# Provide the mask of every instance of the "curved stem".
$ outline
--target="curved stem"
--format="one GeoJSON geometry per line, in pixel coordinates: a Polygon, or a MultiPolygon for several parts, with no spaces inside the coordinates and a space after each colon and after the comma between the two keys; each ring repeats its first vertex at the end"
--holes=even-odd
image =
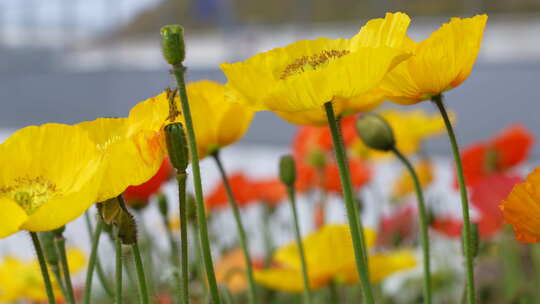
{"type": "Polygon", "coordinates": [[[140,301],[142,304],[146,304],[150,303],[147,282],[140,252],[139,247],[137,241],[131,245],[133,252],[134,259],[137,272],[139,287],[140,301]]]}
{"type": "Polygon", "coordinates": [[[204,263],[206,270],[208,283],[213,304],[217,304],[221,303],[212,258],[206,218],[205,207],[203,199],[203,195],[198,152],[196,138],[187,95],[184,78],[184,74],[185,68],[181,65],[177,66],[173,66],[172,72],[174,74],[179,92],[182,109],[182,113],[186,127],[193,175],[193,180],[197,210],[197,217],[203,254],[204,263]]]}
{"type": "Polygon", "coordinates": [[[421,184],[417,174],[414,168],[408,159],[395,147],[391,150],[408,170],[414,183],[416,193],[420,224],[420,233],[423,252],[424,282],[424,302],[428,304],[432,303],[431,276],[430,267],[430,250],[428,228],[428,217],[421,184]]]}
{"type": "Polygon", "coordinates": [[[65,242],[65,238],[61,235],[56,235],[54,238],[55,245],[60,258],[61,268],[62,268],[65,285],[65,290],[67,301],[67,303],[71,304],[75,304],[75,298],[70,274],[68,261],[66,253],[65,242]]]}
{"type": "Polygon", "coordinates": [[[367,252],[363,232],[363,228],[360,216],[357,211],[358,209],[354,198],[352,184],[343,142],[341,135],[339,123],[336,119],[332,103],[327,101],[324,105],[332,137],[336,160],[338,166],[340,178],[342,184],[343,196],[346,208],[347,214],[356,260],[356,265],[359,276],[363,294],[364,303],[373,304],[374,300],[369,277],[369,273],[367,259],[367,252]]]}
{"type": "Polygon", "coordinates": [[[180,232],[181,234],[181,254],[180,252],[181,262],[182,279],[181,286],[181,295],[182,301],[179,303],[187,304],[190,302],[189,287],[189,275],[188,252],[188,225],[187,208],[186,185],[187,176],[186,172],[178,172],[177,177],[179,201],[180,232]]]}
{"type": "Polygon", "coordinates": [[[234,195],[226,173],[220,157],[219,156],[219,152],[215,152],[212,156],[214,159],[220,173],[226,192],[230,207],[231,207],[236,225],[239,237],[240,244],[243,252],[246,266],[246,275],[248,279],[249,287],[249,303],[257,303],[256,291],[256,287],[253,273],[253,269],[250,254],[248,247],[247,239],[245,230],[242,221],[239,209],[238,204],[234,195]]]}
{"type": "Polygon", "coordinates": [[[43,278],[49,304],[55,304],[56,302],[51,281],[50,279],[46,262],[40,242],[36,232],[29,232],[34,246],[42,275],[43,278]]]}
{"type": "Polygon", "coordinates": [[[54,277],[58,284],[63,295],[67,298],[66,291],[63,281],[62,275],[60,269],[61,268],[57,265],[50,265],[49,263],[49,266],[54,277]]]}
{"type": "MultiPolygon", "coordinates": [[[[96,252],[95,261],[95,267],[98,277],[99,280],[103,288],[109,297],[114,298],[114,294],[110,286],[108,281],[104,270],[101,264],[99,257],[99,256],[96,252]]],[[[95,234],[94,229],[92,226],[91,220],[89,215],[88,212],[85,212],[85,220],[88,234],[90,239],[93,240],[95,234]]],[[[98,225],[101,220],[98,219],[98,225]]],[[[101,233],[101,228],[99,233],[101,233]]],[[[94,266],[92,266],[93,270],[94,266]]]]}
{"type": "Polygon", "coordinates": [[[115,298],[114,303],[119,304],[123,303],[122,294],[123,296],[122,286],[123,288],[122,279],[122,273],[123,269],[122,260],[122,245],[121,241],[118,231],[115,235],[115,261],[116,265],[115,272],[115,279],[116,283],[115,298]]]}
{"type": "Polygon", "coordinates": [[[310,285],[307,265],[305,257],[305,252],[303,244],[299,225],[298,214],[296,205],[295,188],[287,185],[287,193],[289,198],[290,206],[293,217],[293,223],[295,235],[296,242],[298,247],[301,264],[302,273],[303,277],[304,291],[304,303],[311,303],[311,298],[310,285]]]}
{"type": "Polygon", "coordinates": [[[438,108],[445,124],[450,142],[457,172],[460,191],[463,222],[464,239],[463,246],[464,250],[467,279],[467,303],[471,304],[476,302],[474,275],[474,261],[472,243],[473,243],[470,220],[468,196],[464,177],[463,168],[459,152],[459,149],[456,137],[450,120],[442,99],[442,95],[437,95],[432,98],[432,100],[438,108]]]}

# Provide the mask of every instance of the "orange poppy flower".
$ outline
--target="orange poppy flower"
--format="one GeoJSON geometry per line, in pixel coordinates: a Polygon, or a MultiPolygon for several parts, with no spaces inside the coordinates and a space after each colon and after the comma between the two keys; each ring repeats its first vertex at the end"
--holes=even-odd
{"type": "MultiPolygon", "coordinates": [[[[371,175],[371,171],[362,161],[354,159],[349,159],[349,166],[353,187],[357,189],[369,182],[371,175]]],[[[339,175],[339,170],[336,163],[329,163],[325,168],[324,175],[324,179],[323,184],[326,191],[337,193],[342,193],[341,182],[339,175]]]]}
{"type": "Polygon", "coordinates": [[[276,205],[283,201],[287,196],[286,187],[279,179],[275,178],[266,180],[254,181],[250,184],[253,191],[256,195],[258,200],[260,200],[271,205],[276,205]]]}
{"type": "Polygon", "coordinates": [[[525,181],[514,186],[507,198],[503,201],[500,207],[502,211],[505,221],[513,226],[515,233],[517,239],[523,242],[540,242],[540,168],[537,168],[526,177],[525,181]]]}
{"type": "Polygon", "coordinates": [[[474,144],[463,151],[461,155],[465,177],[468,186],[472,187],[485,177],[497,172],[502,173],[523,162],[528,156],[534,139],[531,133],[523,125],[514,125],[507,128],[494,138],[486,142],[474,144]]]}
{"type": "Polygon", "coordinates": [[[155,175],[146,182],[140,185],[136,186],[129,186],[124,192],[124,198],[127,204],[133,206],[137,206],[146,205],[150,197],[151,196],[159,191],[162,185],[166,182],[172,177],[173,173],[173,169],[168,158],[164,158],[164,160],[161,166],[158,170],[155,175]]]}
{"type": "MultiPolygon", "coordinates": [[[[237,201],[239,207],[245,206],[257,199],[256,194],[249,179],[245,175],[241,173],[235,173],[229,176],[229,182],[231,186],[234,196],[237,201]]],[[[225,187],[222,182],[215,187],[207,197],[205,201],[206,205],[209,210],[219,209],[228,206],[228,202],[227,195],[225,187]]]]}

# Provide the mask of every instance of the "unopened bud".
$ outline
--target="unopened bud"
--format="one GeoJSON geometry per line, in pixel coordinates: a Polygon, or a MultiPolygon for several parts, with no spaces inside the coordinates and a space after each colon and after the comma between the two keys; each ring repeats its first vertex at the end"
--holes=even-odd
{"type": "Polygon", "coordinates": [[[46,260],[49,265],[54,266],[59,264],[59,256],[58,256],[54,242],[54,236],[55,238],[54,232],[48,231],[50,232],[46,232],[40,233],[40,239],[42,243],[43,251],[44,251],[46,260]]]}
{"type": "Polygon", "coordinates": [[[174,66],[182,64],[185,58],[184,30],[182,26],[178,25],[167,25],[162,27],[160,31],[161,37],[161,42],[163,54],[166,61],[170,64],[174,66]]]}
{"type": "Polygon", "coordinates": [[[308,154],[307,158],[307,162],[312,166],[316,168],[321,169],[325,167],[327,160],[326,161],[326,156],[324,152],[318,149],[315,149],[308,154]]]}
{"type": "Polygon", "coordinates": [[[391,150],[395,145],[395,140],[393,132],[390,126],[383,118],[378,115],[374,114],[364,114],[360,116],[356,122],[356,129],[359,135],[362,140],[368,147],[376,150],[387,151],[391,150]]]}
{"type": "Polygon", "coordinates": [[[165,218],[169,217],[168,216],[168,201],[166,196],[162,193],[161,192],[158,196],[158,206],[160,214],[165,218]]]}
{"type": "Polygon", "coordinates": [[[187,139],[182,124],[177,122],[178,123],[171,123],[165,127],[166,140],[168,151],[170,161],[174,168],[180,172],[184,172],[188,166],[189,160],[189,154],[188,150],[187,139]]]}
{"type": "Polygon", "coordinates": [[[289,155],[285,155],[280,158],[279,167],[279,175],[282,182],[284,184],[289,187],[293,187],[296,179],[296,170],[295,163],[293,157],[289,155]]]}

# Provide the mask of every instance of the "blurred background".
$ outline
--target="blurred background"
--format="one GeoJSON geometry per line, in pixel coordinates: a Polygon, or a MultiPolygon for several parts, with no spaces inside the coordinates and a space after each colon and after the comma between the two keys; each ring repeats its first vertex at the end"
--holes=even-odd
{"type": "MultiPolygon", "coordinates": [[[[160,53],[159,28],[168,23],[179,23],[185,26],[188,46],[188,80],[208,79],[226,81],[218,67],[221,62],[242,60],[258,52],[287,44],[296,40],[317,37],[351,37],[368,18],[383,16],[386,11],[404,11],[413,18],[409,33],[413,38],[422,39],[452,16],[469,16],[486,11],[490,16],[480,56],[472,75],[463,85],[447,94],[448,105],[456,112],[458,119],[457,130],[463,144],[490,136],[510,123],[521,121],[534,131],[540,130],[540,120],[536,119],[540,94],[537,88],[540,76],[540,0],[462,0],[458,1],[404,0],[284,0],[264,1],[242,0],[1,0],[0,8],[0,128],[8,131],[28,125],[49,122],[73,123],[102,116],[124,116],[134,103],[155,95],[172,83],[160,53]]],[[[259,113],[243,143],[285,145],[290,142],[295,127],[284,122],[270,113],[259,113]]],[[[430,153],[447,153],[445,138],[428,143],[430,153]]],[[[423,107],[432,111],[432,105],[427,103],[423,107]]],[[[539,157],[540,150],[536,149],[533,154],[539,157]]]]}

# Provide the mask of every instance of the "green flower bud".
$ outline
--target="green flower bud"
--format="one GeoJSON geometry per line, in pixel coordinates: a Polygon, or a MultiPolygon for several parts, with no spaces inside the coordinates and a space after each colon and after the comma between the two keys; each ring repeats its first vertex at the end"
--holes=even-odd
{"type": "Polygon", "coordinates": [[[500,158],[499,153],[496,149],[492,148],[488,149],[487,149],[484,163],[484,167],[487,172],[491,173],[495,173],[498,169],[497,166],[500,158]]]}
{"type": "Polygon", "coordinates": [[[172,165],[180,172],[184,172],[188,166],[189,160],[189,156],[187,139],[182,125],[181,123],[171,123],[165,127],[166,140],[168,151],[169,157],[172,165]]]}
{"type": "Polygon", "coordinates": [[[325,167],[327,162],[325,153],[322,151],[317,149],[310,152],[307,157],[307,163],[316,168],[321,169],[325,167]]]}
{"type": "Polygon", "coordinates": [[[47,263],[51,266],[57,266],[59,263],[59,256],[58,256],[54,242],[54,232],[49,231],[47,232],[40,233],[40,238],[47,263]]]}
{"type": "Polygon", "coordinates": [[[289,155],[285,155],[280,158],[279,167],[279,173],[282,183],[289,187],[293,187],[296,179],[296,170],[295,163],[293,157],[289,155]]]}
{"type": "Polygon", "coordinates": [[[388,151],[395,147],[395,140],[393,132],[390,126],[383,118],[378,115],[374,114],[364,114],[360,116],[356,122],[356,129],[360,137],[365,144],[370,148],[383,151],[388,151]]]}
{"type": "Polygon", "coordinates": [[[165,218],[169,217],[168,216],[168,201],[166,196],[162,193],[161,192],[158,196],[158,206],[160,214],[165,218]]]}
{"type": "Polygon", "coordinates": [[[184,30],[182,26],[178,25],[166,25],[161,28],[160,32],[162,40],[161,41],[162,49],[165,60],[170,64],[174,66],[182,64],[185,58],[184,30]]]}

